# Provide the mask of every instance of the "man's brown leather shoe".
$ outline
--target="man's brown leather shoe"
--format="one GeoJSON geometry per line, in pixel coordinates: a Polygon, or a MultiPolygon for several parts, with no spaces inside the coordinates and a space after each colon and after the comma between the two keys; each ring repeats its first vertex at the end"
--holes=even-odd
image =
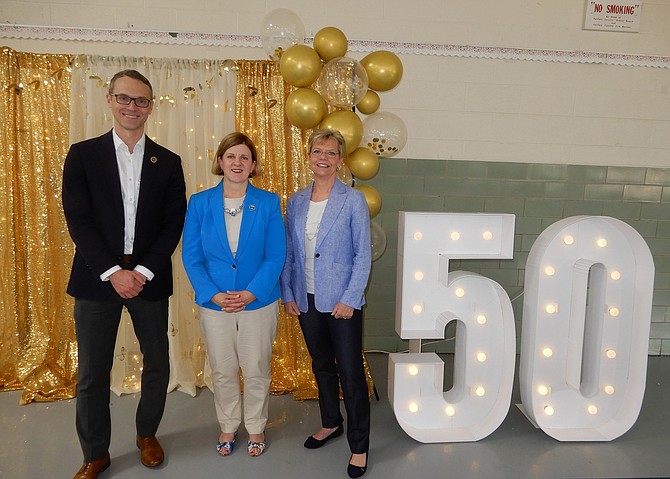
{"type": "Polygon", "coordinates": [[[137,436],[136,442],[137,446],[140,450],[140,455],[142,464],[147,467],[155,467],[161,464],[164,460],[164,452],[158,441],[155,437],[147,437],[137,436]]]}
{"type": "Polygon", "coordinates": [[[100,473],[106,470],[110,466],[111,462],[109,455],[108,454],[105,458],[90,462],[84,463],[80,469],[78,470],[73,479],[96,479],[100,473]]]}

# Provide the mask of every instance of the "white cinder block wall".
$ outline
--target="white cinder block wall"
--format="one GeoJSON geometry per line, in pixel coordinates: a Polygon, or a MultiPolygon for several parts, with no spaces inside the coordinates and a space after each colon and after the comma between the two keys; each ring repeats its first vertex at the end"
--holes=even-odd
{"type": "MultiPolygon", "coordinates": [[[[670,68],[661,68],[453,57],[402,54],[405,74],[398,88],[382,94],[382,109],[400,114],[408,129],[408,143],[401,156],[412,158],[663,167],[670,167],[670,68]]],[[[516,0],[348,0],[333,2],[290,0],[283,2],[248,0],[241,2],[209,0],[81,0],[63,1],[3,0],[0,4],[0,24],[82,27],[258,35],[264,14],[277,7],[289,8],[301,17],[309,37],[325,26],[337,26],[351,39],[512,48],[670,56],[670,0],[643,0],[640,33],[584,31],[582,27],[587,0],[543,0],[531,2],[516,0]]],[[[88,53],[158,57],[264,59],[266,53],[260,48],[178,46],[0,38],[0,43],[16,50],[46,53],[88,53]]],[[[365,54],[351,51],[348,55],[360,60],[365,54]]]]}

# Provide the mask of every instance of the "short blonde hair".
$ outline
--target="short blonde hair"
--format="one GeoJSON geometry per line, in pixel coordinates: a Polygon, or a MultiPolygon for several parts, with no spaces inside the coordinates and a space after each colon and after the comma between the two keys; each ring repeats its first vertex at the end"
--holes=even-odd
{"type": "Polygon", "coordinates": [[[332,138],[336,140],[338,145],[339,155],[342,158],[344,158],[345,152],[345,141],[342,135],[339,131],[335,130],[327,129],[317,129],[312,132],[308,140],[308,146],[307,151],[308,155],[311,154],[312,150],[314,144],[319,142],[326,141],[332,138]]]}
{"type": "Polygon", "coordinates": [[[249,177],[254,177],[258,174],[259,168],[258,156],[256,146],[250,138],[241,132],[232,132],[225,136],[221,141],[218,146],[212,166],[212,173],[216,175],[223,176],[223,172],[218,161],[228,149],[234,146],[242,144],[247,146],[250,149],[252,160],[254,167],[249,177]]]}

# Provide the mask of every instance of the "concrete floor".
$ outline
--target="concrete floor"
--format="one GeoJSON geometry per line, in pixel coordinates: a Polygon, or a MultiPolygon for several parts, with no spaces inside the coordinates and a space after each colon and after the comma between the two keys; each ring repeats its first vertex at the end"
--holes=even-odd
{"type": "MultiPolygon", "coordinates": [[[[517,408],[512,405],[504,422],[493,434],[478,442],[465,443],[421,444],[408,437],[397,423],[387,398],[387,356],[379,353],[370,353],[368,359],[380,396],[380,402],[373,399],[370,465],[366,478],[401,479],[412,478],[621,478],[670,477],[670,357],[650,357],[645,398],[640,416],[631,430],[617,440],[606,443],[560,443],[534,427],[517,408]]],[[[212,393],[203,388],[195,398],[179,392],[169,393],[166,412],[158,435],[166,451],[166,462],[154,471],[140,465],[134,442],[134,414],[138,396],[112,397],[113,428],[111,449],[112,465],[100,478],[236,478],[345,478],[349,452],[344,436],[317,451],[302,448],[303,439],[320,427],[317,401],[296,402],[291,395],[271,397],[270,420],[267,431],[268,449],[260,458],[247,457],[245,446],[246,434],[240,430],[240,443],[232,456],[223,458],[216,455],[215,444],[218,434],[212,393]]],[[[81,463],[81,453],[74,426],[75,400],[19,406],[20,391],[0,393],[0,478],[71,478],[81,463]]],[[[514,386],[513,404],[519,403],[518,385],[514,386]]]]}

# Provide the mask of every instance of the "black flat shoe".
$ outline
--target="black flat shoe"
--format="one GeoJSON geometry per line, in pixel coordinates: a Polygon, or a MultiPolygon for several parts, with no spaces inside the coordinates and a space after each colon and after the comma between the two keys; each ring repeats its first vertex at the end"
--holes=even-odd
{"type": "Polygon", "coordinates": [[[315,449],[319,448],[323,446],[330,440],[338,437],[343,434],[343,426],[341,423],[330,435],[320,441],[312,436],[309,436],[304,443],[304,447],[310,449],[315,449]]]}
{"type": "MultiPolygon", "coordinates": [[[[350,463],[349,463],[347,468],[347,472],[350,478],[354,479],[359,478],[364,475],[367,470],[367,465],[369,457],[369,453],[366,453],[366,464],[363,466],[356,466],[350,463]]],[[[351,462],[351,457],[350,460],[351,462]]]]}

